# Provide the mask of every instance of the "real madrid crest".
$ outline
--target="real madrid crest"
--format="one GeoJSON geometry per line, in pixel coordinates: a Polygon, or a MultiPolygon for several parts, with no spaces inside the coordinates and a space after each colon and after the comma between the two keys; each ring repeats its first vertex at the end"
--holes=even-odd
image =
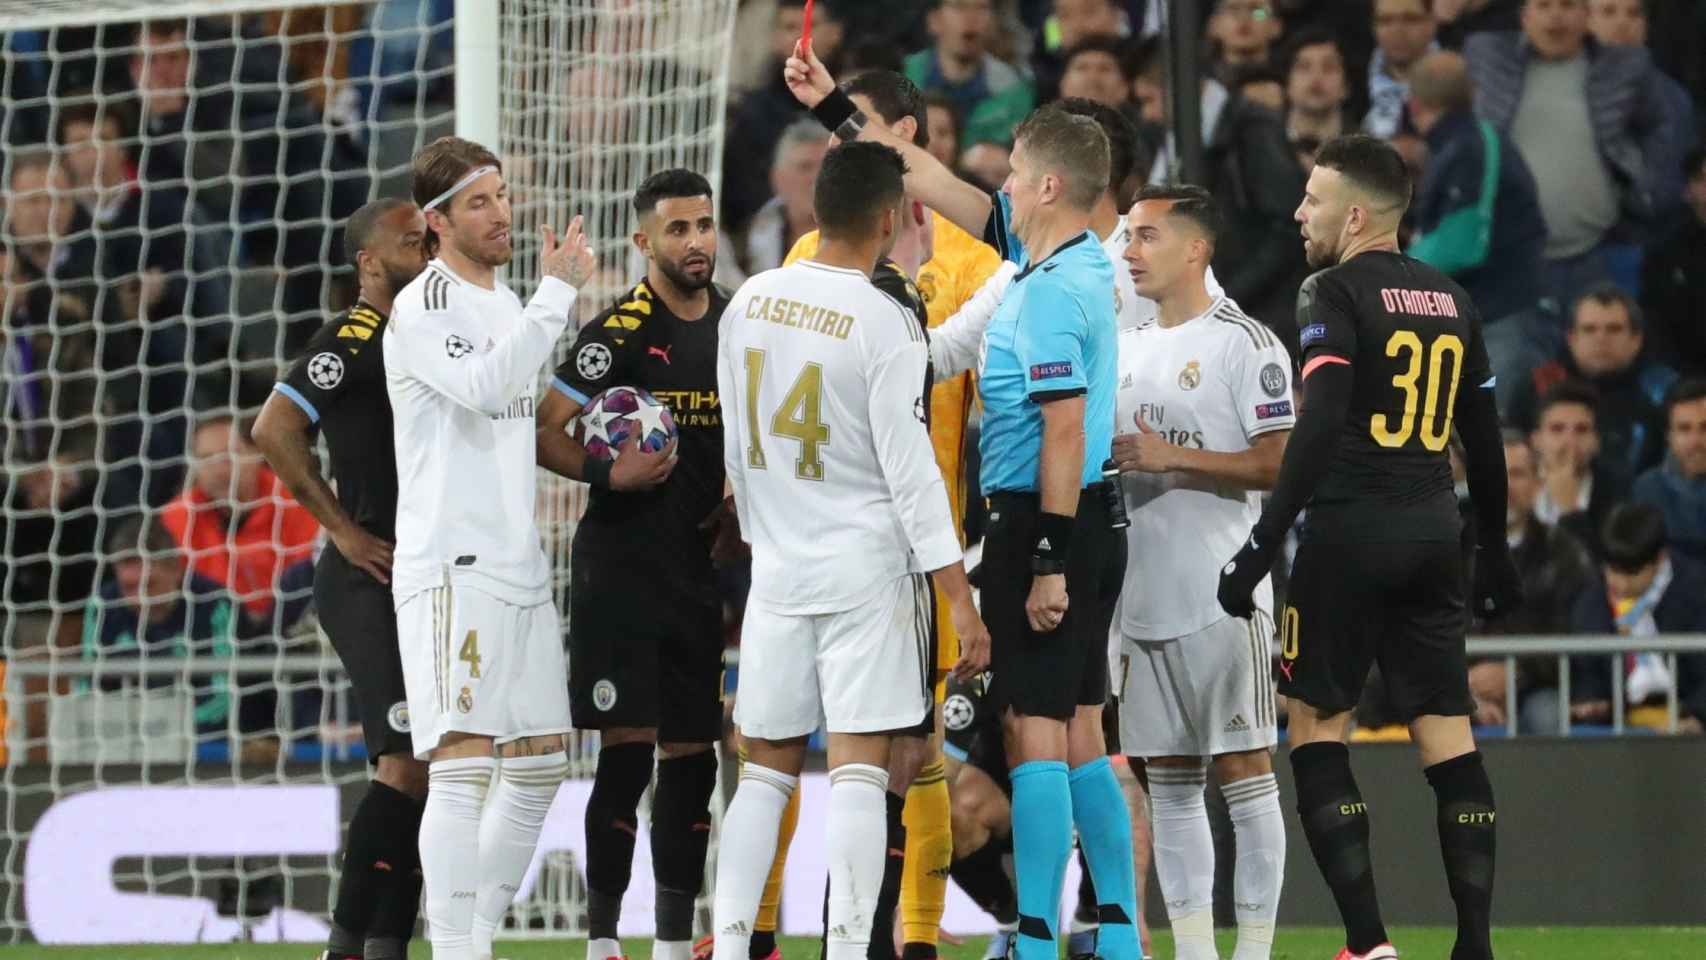
{"type": "Polygon", "coordinates": [[[1117,284],[1114,288],[1114,303],[1116,317],[1123,312],[1124,305],[1123,302],[1123,292],[1117,284]]]}
{"type": "Polygon", "coordinates": [[[471,688],[467,686],[463,686],[460,691],[457,701],[457,706],[460,711],[465,714],[470,713],[473,708],[473,697],[471,688]]]}
{"type": "Polygon", "coordinates": [[[1180,389],[1188,391],[1196,389],[1200,385],[1201,379],[1200,361],[1192,360],[1187,363],[1178,376],[1178,384],[1180,389]]]}
{"type": "Polygon", "coordinates": [[[923,303],[927,306],[932,302],[936,294],[936,279],[933,271],[925,270],[920,272],[916,282],[918,293],[923,303]]]}

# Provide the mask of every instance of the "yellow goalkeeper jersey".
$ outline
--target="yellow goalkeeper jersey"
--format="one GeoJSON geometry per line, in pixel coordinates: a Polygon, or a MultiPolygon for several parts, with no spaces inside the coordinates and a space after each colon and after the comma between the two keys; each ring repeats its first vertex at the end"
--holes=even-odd
{"type": "MultiPolygon", "coordinates": [[[[914,282],[925,304],[930,328],[941,325],[972,297],[1002,262],[994,249],[934,211],[934,255],[920,269],[914,282]]],[[[970,372],[935,381],[932,394],[930,435],[936,459],[947,486],[956,532],[964,542],[963,519],[967,488],[963,457],[965,426],[976,395],[970,372]]],[[[951,626],[946,605],[938,601],[938,679],[959,659],[958,639],[951,626]]],[[[817,230],[802,236],[786,257],[785,265],[815,255],[820,241],[817,230]]]]}

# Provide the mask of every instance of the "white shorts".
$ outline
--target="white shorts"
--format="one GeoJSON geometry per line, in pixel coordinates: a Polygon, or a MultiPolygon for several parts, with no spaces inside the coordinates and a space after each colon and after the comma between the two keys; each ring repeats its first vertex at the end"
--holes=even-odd
{"type": "Polygon", "coordinates": [[[468,585],[455,585],[422,591],[404,600],[396,611],[414,755],[424,760],[447,733],[463,733],[492,737],[497,744],[533,736],[565,733],[571,730],[566,663],[557,610],[550,600],[533,606],[516,606],[468,585]]]}
{"type": "Polygon", "coordinates": [[[785,615],[749,602],[742,627],[740,677],[734,719],[743,736],[779,740],[808,736],[823,725],[831,733],[874,733],[918,726],[931,706],[931,586],[923,575],[906,575],[881,587],[865,602],[850,610],[828,614],[785,615]]]}
{"type": "Polygon", "coordinates": [[[1120,735],[1122,752],[1135,757],[1188,756],[1208,757],[1275,747],[1277,741],[1274,688],[1269,648],[1272,621],[1260,611],[1253,621],[1228,616],[1191,635],[1162,642],[1124,638],[1120,678],[1120,735]]]}

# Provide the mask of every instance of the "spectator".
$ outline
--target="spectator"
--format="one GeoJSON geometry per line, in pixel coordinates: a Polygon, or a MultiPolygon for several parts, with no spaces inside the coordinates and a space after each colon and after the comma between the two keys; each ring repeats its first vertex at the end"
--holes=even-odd
{"type": "Polygon", "coordinates": [[[1410,211],[1416,233],[1407,252],[1452,276],[1468,290],[1483,318],[1483,335],[1506,409],[1515,386],[1549,358],[1547,334],[1553,325],[1535,312],[1541,297],[1541,265],[1546,229],[1533,178],[1525,162],[1510,140],[1472,113],[1473,93],[1463,58],[1454,52],[1440,51],[1424,56],[1410,71],[1410,115],[1427,142],[1428,159],[1410,211]]]}
{"type": "Polygon", "coordinates": [[[1596,417],[1602,463],[1626,487],[1638,473],[1658,463],[1663,455],[1663,400],[1677,374],[1662,364],[1642,359],[1643,335],[1642,312],[1633,298],[1619,288],[1608,285],[1591,290],[1576,303],[1563,357],[1535,368],[1512,401],[1512,416],[1520,426],[1533,426],[1536,399],[1565,379],[1581,379],[1592,385],[1597,392],[1596,417]]]}
{"type": "Polygon", "coordinates": [[[1169,107],[1165,101],[1165,63],[1159,36],[1147,36],[1127,49],[1128,73],[1134,77],[1131,99],[1138,112],[1138,121],[1145,126],[1158,129],[1166,122],[1169,107]]]}
{"type": "Polygon", "coordinates": [[[1568,304],[1586,290],[1612,280],[1632,291],[1638,282],[1639,249],[1635,244],[1664,220],[1681,193],[1676,172],[1693,124],[1686,116],[1670,115],[1665,87],[1645,48],[1603,46],[1588,36],[1586,0],[1525,0],[1522,33],[1479,34],[1468,39],[1465,50],[1476,94],[1476,112],[1512,138],[1533,171],[1548,230],[1543,288],[1558,304],[1568,304]]]}
{"type": "Polygon", "coordinates": [[[1515,31],[1521,28],[1521,10],[1524,0],[1433,0],[1433,14],[1439,25],[1439,39],[1442,45],[1450,49],[1461,50],[1468,36],[1479,32],[1515,31]]]}
{"type": "Polygon", "coordinates": [[[1235,71],[1243,67],[1270,64],[1273,49],[1283,35],[1284,25],[1271,0],[1216,0],[1206,30],[1212,53],[1212,74],[1223,84],[1233,84],[1235,71]]]}
{"type": "Polygon", "coordinates": [[[1545,396],[1531,440],[1537,458],[1541,488],[1533,502],[1533,514],[1547,526],[1563,526],[1597,554],[1599,525],[1627,489],[1616,474],[1603,466],[1595,411],[1599,398],[1590,384],[1567,380],[1554,386],[1545,396]]]}
{"type": "MultiPolygon", "coordinates": [[[[1706,633],[1706,568],[1668,548],[1663,515],[1656,509],[1642,504],[1619,504],[1603,524],[1602,583],[1581,592],[1573,614],[1573,632],[1588,634],[1619,634],[1635,639],[1675,633],[1692,634],[1706,633]]],[[[1612,682],[1623,684],[1627,724],[1663,730],[1668,727],[1666,697],[1675,688],[1679,702],[1679,733],[1699,735],[1706,720],[1706,654],[1678,655],[1674,677],[1663,656],[1636,651],[1628,656],[1583,656],[1571,658],[1571,716],[1578,722],[1605,723],[1612,719],[1612,682]]]]}
{"type": "Polygon", "coordinates": [[[1662,511],[1671,548],[1706,564],[1706,379],[1693,378],[1680,381],[1672,388],[1666,400],[1668,451],[1664,462],[1637,477],[1631,499],[1662,511]]]}
{"type": "Polygon", "coordinates": [[[940,93],[925,94],[923,100],[927,114],[926,118],[929,141],[927,148],[934,157],[950,169],[956,169],[959,152],[960,134],[959,116],[952,100],[940,93]]]}
{"type": "MultiPolygon", "coordinates": [[[[236,622],[232,602],[218,583],[187,568],[179,546],[159,523],[130,519],[117,524],[106,541],[106,552],[111,571],[88,601],[83,620],[82,656],[85,661],[130,661],[151,658],[211,659],[230,657],[236,650],[236,622]]],[[[232,705],[227,675],[215,674],[193,678],[195,729],[204,734],[226,730],[232,705]]],[[[135,679],[116,663],[110,671],[97,674],[95,682],[105,689],[120,689],[135,679]]],[[[147,679],[147,687],[171,686],[179,681],[173,676],[147,679]]]]}
{"type": "Polygon", "coordinates": [[[1060,90],[1060,80],[1065,70],[1064,52],[1072,49],[1085,39],[1094,36],[1126,37],[1131,32],[1127,17],[1114,0],[1052,0],[1052,15],[1044,25],[1038,51],[1032,58],[1032,72],[1035,79],[1039,102],[1051,102],[1064,95],[1060,90]]]}
{"type": "MultiPolygon", "coordinates": [[[[750,161],[756,157],[772,157],[784,129],[807,114],[781,81],[781,62],[790,56],[805,24],[805,0],[778,0],[769,32],[768,67],[764,68],[763,84],[741,96],[728,116],[727,159],[723,164],[722,225],[733,233],[743,231],[760,208],[775,196],[767,167],[750,161]]],[[[812,15],[812,49],[827,62],[833,60],[842,32],[831,6],[820,2],[812,15]]]]}
{"type": "MultiPolygon", "coordinates": [[[[1506,511],[1507,539],[1524,587],[1524,603],[1510,615],[1478,625],[1480,635],[1562,634],[1570,631],[1574,606],[1579,595],[1597,577],[1587,548],[1565,528],[1546,525],[1535,516],[1534,507],[1541,488],[1537,459],[1528,439],[1517,431],[1506,431],[1504,445],[1508,495],[1506,511]]],[[[1517,661],[1518,731],[1532,734],[1560,734],[1556,658],[1536,657],[1517,661]]],[[[1507,720],[1507,662],[1501,658],[1472,663],[1468,679],[1477,703],[1476,723],[1502,726],[1507,720]]]]}
{"type": "Polygon", "coordinates": [[[1431,50],[1436,49],[1437,24],[1427,0],[1376,0],[1374,10],[1375,53],[1369,65],[1368,82],[1369,107],[1363,121],[1364,132],[1389,139],[1404,129],[1404,113],[1409,96],[1409,74],[1414,65],[1431,50]]]}
{"type": "MultiPolygon", "coordinates": [[[[37,461],[13,465],[11,490],[4,510],[0,510],[0,542],[7,546],[0,560],[0,584],[9,612],[42,614],[77,611],[89,595],[94,580],[99,520],[94,504],[96,485],[93,438],[88,430],[61,434],[55,449],[37,461]]],[[[40,639],[15,636],[9,642],[13,649],[37,645],[40,639]]]]}
{"type": "Polygon", "coordinates": [[[781,266],[787,252],[799,238],[816,228],[812,188],[829,145],[821,127],[813,118],[806,117],[787,128],[777,145],[771,168],[770,181],[774,196],[752,218],[746,229],[735,234],[723,281],[732,285],[749,276],[781,266]]]}
{"type": "Polygon", "coordinates": [[[1011,172],[1010,151],[1006,144],[983,142],[972,144],[961,154],[959,167],[977,184],[992,192],[1001,189],[1011,172]]]}
{"type": "MultiPolygon", "coordinates": [[[[1588,26],[1590,33],[1601,44],[1608,47],[1648,48],[1648,16],[1644,0],[1590,0],[1588,26]]],[[[1665,113],[1687,119],[1687,129],[1680,143],[1686,146],[1693,146],[1698,114],[1694,99],[1684,86],[1654,63],[1655,80],[1666,103],[1665,113]]],[[[1706,28],[1706,20],[1700,25],[1706,28]]]]}
{"type": "Polygon", "coordinates": [[[1272,67],[1262,65],[1240,68],[1236,73],[1233,88],[1237,96],[1249,103],[1262,107],[1282,117],[1286,114],[1285,83],[1280,74],[1272,67]]]}
{"type": "Polygon", "coordinates": [[[995,24],[992,0],[931,0],[927,24],[934,45],[907,57],[905,74],[922,91],[942,91],[954,101],[964,120],[964,140],[1011,145],[1013,128],[1035,107],[1035,90],[1018,70],[989,53],[995,24]]]}
{"type": "Polygon", "coordinates": [[[1686,207],[1678,224],[1662,242],[1648,250],[1643,269],[1642,302],[1651,325],[1657,354],[1671,359],[1687,375],[1706,375],[1706,317],[1702,317],[1701,306],[1706,303],[1706,148],[1697,147],[1690,151],[1684,162],[1686,207]]]}
{"type": "Polygon", "coordinates": [[[227,414],[207,416],[197,424],[191,439],[191,473],[182,495],[164,509],[160,521],[185,552],[196,574],[228,589],[238,603],[243,637],[281,631],[294,622],[308,604],[312,573],[311,554],[319,527],[307,510],[297,503],[254,448],[245,428],[227,414]],[[275,606],[282,606],[282,615],[274,620],[275,606]]]}
{"type": "Polygon", "coordinates": [[[1321,143],[1347,132],[1346,106],[1348,97],[1345,56],[1338,40],[1329,33],[1318,31],[1298,35],[1290,46],[1285,67],[1287,108],[1285,112],[1287,138],[1302,162],[1312,165],[1314,153],[1321,143]]]}
{"type": "Polygon", "coordinates": [[[1129,105],[1133,77],[1127,71],[1121,41],[1111,35],[1095,35],[1083,39],[1066,52],[1063,58],[1064,69],[1059,86],[1059,97],[1088,99],[1116,109],[1124,108],[1129,105]]]}

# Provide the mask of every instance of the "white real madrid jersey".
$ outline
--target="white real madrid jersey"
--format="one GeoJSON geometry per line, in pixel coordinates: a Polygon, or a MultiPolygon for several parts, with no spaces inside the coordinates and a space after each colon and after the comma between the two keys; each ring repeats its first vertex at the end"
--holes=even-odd
{"type": "MultiPolygon", "coordinates": [[[[1138,295],[1123,256],[1131,240],[1131,229],[1127,215],[1121,215],[1113,230],[1103,241],[1104,250],[1115,268],[1115,305],[1120,330],[1132,329],[1155,320],[1158,310],[1155,301],[1138,295]]],[[[1224,291],[1219,284],[1211,267],[1205,273],[1205,282],[1209,295],[1216,298],[1224,296],[1224,291]]]]}
{"type": "Polygon", "coordinates": [[[856,607],[886,584],[906,574],[943,568],[962,557],[945,490],[925,425],[928,348],[918,319],[859,272],[803,260],[752,277],[738,290],[723,313],[719,332],[718,387],[724,410],[724,459],[744,538],[753,548],[751,600],[775,612],[797,615],[841,612],[856,607]]]}
{"type": "Polygon", "coordinates": [[[516,295],[501,281],[488,290],[462,280],[437,258],[398,295],[383,339],[387,389],[393,411],[399,487],[393,579],[393,599],[399,604],[421,590],[445,585],[449,576],[476,578],[490,595],[522,606],[549,601],[549,568],[535,520],[535,391],[540,371],[564,331],[576,297],[576,289],[554,278],[544,278],[525,310],[516,295]]]}
{"type": "MultiPolygon", "coordinates": [[[[1265,433],[1290,429],[1294,423],[1290,358],[1274,334],[1222,295],[1201,315],[1169,329],[1153,324],[1120,332],[1117,434],[1131,434],[1147,427],[1177,445],[1218,452],[1240,452],[1265,433]]],[[[1226,616],[1216,598],[1220,567],[1238,551],[1260,513],[1260,494],[1181,472],[1126,474],[1122,476],[1131,524],[1127,532],[1129,556],[1121,603],[1121,628],[1126,637],[1163,641],[1191,634],[1226,616]]],[[[1257,608],[1272,613],[1272,584],[1265,578],[1255,593],[1257,608]]]]}

